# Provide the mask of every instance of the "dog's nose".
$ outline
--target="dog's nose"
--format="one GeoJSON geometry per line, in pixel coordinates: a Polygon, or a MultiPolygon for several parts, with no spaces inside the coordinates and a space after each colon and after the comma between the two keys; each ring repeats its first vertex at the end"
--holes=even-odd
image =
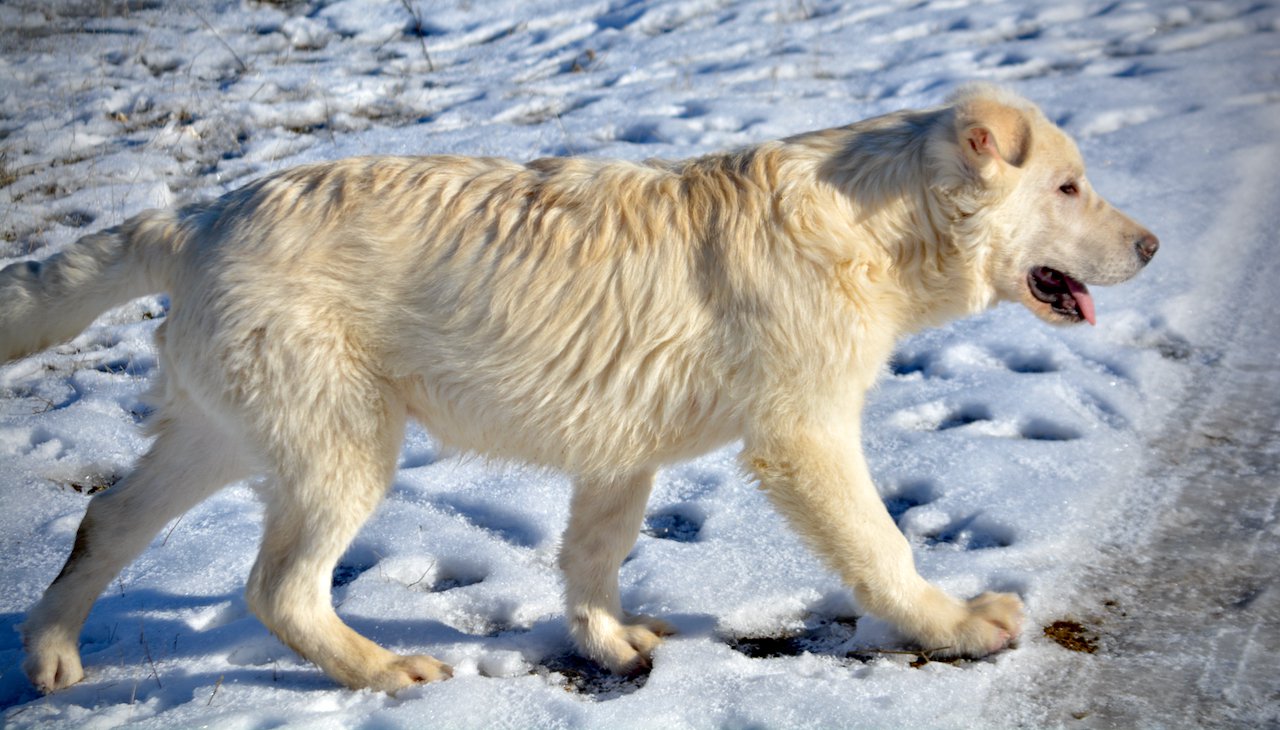
{"type": "Polygon", "coordinates": [[[1146,232],[1135,242],[1135,247],[1137,254],[1144,264],[1148,263],[1154,256],[1159,247],[1159,239],[1153,234],[1146,232]]]}

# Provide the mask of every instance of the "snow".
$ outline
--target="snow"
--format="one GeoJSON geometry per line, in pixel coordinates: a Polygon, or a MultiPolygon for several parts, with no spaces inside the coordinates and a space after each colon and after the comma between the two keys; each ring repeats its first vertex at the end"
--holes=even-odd
{"type": "MultiPolygon", "coordinates": [[[[424,432],[410,432],[392,491],[335,572],[334,604],[352,626],[395,650],[432,653],[455,667],[455,679],[388,695],[342,690],[270,636],[249,612],[241,595],[262,518],[251,484],[228,488],[167,528],[96,604],[81,637],[87,680],[43,699],[23,679],[17,625],[62,564],[91,488],[112,483],[145,450],[143,388],[157,364],[150,336],[165,314],[163,297],[141,299],[106,315],[75,341],[0,369],[0,576],[0,702],[6,727],[421,727],[639,727],[998,726],[1075,723],[1056,701],[1053,678],[1076,676],[1108,658],[1072,654],[1042,636],[1039,627],[1067,617],[1098,625],[1107,590],[1083,579],[1121,550],[1138,550],[1176,496],[1152,461],[1168,456],[1148,448],[1233,343],[1214,329],[1254,305],[1249,273],[1274,256],[1275,170],[1280,168],[1280,6],[1271,2],[958,1],[880,2],[650,0],[582,2],[444,0],[83,2],[0,4],[0,263],[48,253],[144,209],[214,196],[266,173],[304,162],[367,153],[683,157],[937,102],[966,79],[997,80],[1036,100],[1079,141],[1094,183],[1112,202],[1160,234],[1163,249],[1145,273],[1127,285],[1096,291],[1098,327],[1053,330],[1012,305],[904,341],[866,410],[868,459],[890,509],[915,547],[921,573],[958,595],[1013,589],[1026,600],[1029,626],[1018,648],[987,660],[916,667],[885,624],[860,616],[846,589],[805,550],[736,467],[733,446],[661,472],[645,529],[622,574],[625,607],[666,617],[682,632],[659,648],[647,682],[611,679],[573,656],[563,623],[555,555],[567,515],[567,480],[556,474],[443,454],[424,432]],[[752,642],[773,638],[783,656],[750,657],[752,642]]],[[[1223,711],[1218,720],[1277,722],[1280,697],[1242,714],[1223,711]]]]}

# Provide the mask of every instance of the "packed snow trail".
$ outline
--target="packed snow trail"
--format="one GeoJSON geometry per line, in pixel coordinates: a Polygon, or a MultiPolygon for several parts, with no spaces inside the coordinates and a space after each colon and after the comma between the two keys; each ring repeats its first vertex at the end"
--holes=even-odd
{"type": "MultiPolygon", "coordinates": [[[[1280,526],[1280,336],[1280,320],[1271,308],[1250,303],[1241,313],[1221,360],[1198,369],[1189,401],[1149,445],[1160,460],[1152,476],[1181,494],[1161,515],[1151,540],[1116,560],[1091,581],[1101,595],[1113,595],[1106,610],[1104,655],[1091,672],[1081,664],[1065,685],[1080,687],[1074,712],[1103,726],[1140,727],[1155,723],[1204,727],[1274,727],[1280,723],[1280,526]]],[[[1243,292],[1263,292],[1280,276],[1280,257],[1261,257],[1258,269],[1240,285],[1243,292]]]]}
{"type": "Polygon", "coordinates": [[[1055,698],[1036,718],[1037,724],[1078,724],[1083,727],[1280,727],[1280,485],[1280,321],[1269,299],[1280,276],[1273,216],[1280,208],[1280,190],[1273,185],[1280,163],[1280,116],[1255,108],[1214,111],[1245,123],[1251,133],[1237,135],[1206,176],[1215,181],[1214,208],[1189,272],[1203,277],[1181,316],[1193,340],[1170,348],[1167,356],[1186,361],[1191,369],[1182,402],[1167,413],[1144,445],[1151,457],[1144,480],[1153,486],[1136,494],[1158,496],[1148,510],[1132,504],[1135,495],[1117,496],[1132,517],[1127,535],[1115,535],[1109,560],[1086,570],[1082,591],[1094,598],[1093,612],[1080,617],[1092,633],[1098,651],[1044,672],[1036,691],[1055,698]]]}

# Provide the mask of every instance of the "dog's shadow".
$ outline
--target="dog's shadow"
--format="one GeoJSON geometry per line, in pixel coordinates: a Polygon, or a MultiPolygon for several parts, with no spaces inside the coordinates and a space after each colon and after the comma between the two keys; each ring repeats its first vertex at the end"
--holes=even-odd
{"type": "MultiPolygon", "coordinates": [[[[335,690],[339,687],[318,668],[297,657],[252,616],[239,593],[196,596],[138,589],[127,594],[101,597],[90,616],[80,642],[87,679],[52,696],[48,701],[62,707],[92,707],[151,702],[156,712],[203,698],[212,708],[219,705],[219,693],[232,686],[266,687],[295,692],[335,690]],[[190,619],[156,616],[177,614],[180,609],[209,620],[197,628],[190,619]],[[109,679],[102,676],[101,668],[112,664],[129,668],[109,679]],[[175,659],[197,660],[175,672],[171,662],[175,659]]],[[[562,616],[556,614],[525,627],[484,634],[469,634],[435,620],[384,620],[374,617],[343,617],[354,630],[395,651],[432,653],[439,647],[478,643],[493,651],[517,651],[525,657],[529,673],[543,678],[550,685],[596,702],[627,696],[645,687],[649,675],[616,676],[576,654],[562,616]]],[[[41,695],[29,684],[21,668],[23,654],[16,628],[26,618],[25,613],[0,614],[0,711],[39,700],[41,695]]],[[[711,616],[684,614],[667,617],[685,637],[715,637],[716,620],[711,616]]]]}
{"type": "MultiPolygon", "coordinates": [[[[300,658],[278,640],[251,614],[241,593],[182,595],[146,589],[102,596],[92,610],[79,641],[86,679],[53,695],[51,701],[60,706],[92,707],[155,701],[162,709],[206,694],[214,707],[221,687],[233,685],[270,687],[292,691],[325,691],[339,687],[317,667],[300,658]],[[101,668],[114,665],[128,669],[103,678],[101,668]],[[173,660],[183,660],[184,666],[175,671],[173,660]]],[[[617,677],[577,655],[561,615],[554,615],[527,626],[473,635],[432,619],[392,620],[359,616],[342,616],[352,629],[395,652],[434,653],[441,647],[480,644],[490,651],[517,651],[525,657],[530,673],[541,676],[550,684],[598,701],[627,695],[643,687],[648,675],[617,677]]],[[[42,695],[28,682],[20,666],[24,656],[17,628],[26,618],[26,613],[0,613],[0,711],[39,700],[42,695]]],[[[716,621],[708,616],[670,616],[684,636],[712,636],[716,621]]]]}
{"type": "MultiPolygon", "coordinates": [[[[297,690],[332,689],[337,685],[316,666],[308,664],[277,639],[250,613],[242,594],[183,595],[145,589],[101,597],[95,605],[80,636],[80,649],[87,679],[56,694],[59,704],[90,706],[147,701],[153,697],[163,704],[187,699],[203,687],[232,683],[265,685],[297,690]],[[226,668],[208,672],[164,671],[173,660],[188,660],[203,658],[226,668]],[[95,670],[108,665],[129,666],[128,679],[103,679],[95,670]]],[[[431,619],[393,620],[347,616],[343,618],[354,630],[395,651],[430,653],[432,647],[494,641],[492,637],[469,634],[431,619]]],[[[27,681],[21,665],[25,656],[17,629],[26,618],[26,613],[0,613],[0,710],[40,699],[40,693],[27,681]]],[[[538,626],[542,634],[554,630],[549,626],[538,626]]]]}

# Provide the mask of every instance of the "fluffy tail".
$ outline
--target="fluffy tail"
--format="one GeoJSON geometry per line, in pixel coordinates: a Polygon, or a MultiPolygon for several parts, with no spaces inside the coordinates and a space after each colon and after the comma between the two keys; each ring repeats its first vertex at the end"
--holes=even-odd
{"type": "Polygon", "coordinates": [[[0,269],[0,362],[7,362],[67,340],[78,334],[102,312],[139,296],[166,291],[169,287],[170,264],[179,245],[179,228],[172,212],[156,210],[140,214],[120,225],[82,238],[73,245],[43,261],[24,261],[0,269]]]}

